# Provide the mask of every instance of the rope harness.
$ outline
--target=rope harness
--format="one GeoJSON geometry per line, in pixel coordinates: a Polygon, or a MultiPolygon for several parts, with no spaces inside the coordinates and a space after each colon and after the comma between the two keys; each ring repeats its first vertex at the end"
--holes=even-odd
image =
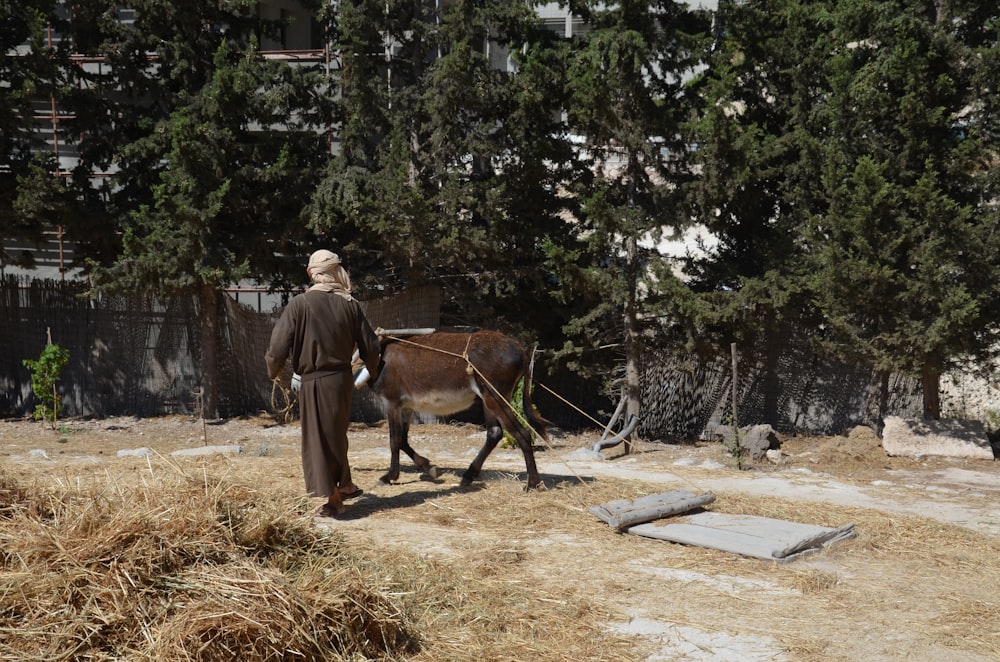
{"type": "MultiPolygon", "coordinates": [[[[504,403],[530,435],[535,436],[535,432],[528,422],[513,406],[504,396],[472,362],[468,354],[468,349],[471,342],[471,333],[468,338],[464,352],[460,355],[447,350],[427,346],[398,336],[386,335],[384,337],[390,338],[398,342],[405,343],[427,350],[433,351],[455,357],[466,362],[466,371],[470,376],[474,373],[478,375],[492,392],[497,397],[504,403]]],[[[562,463],[580,484],[589,489],[595,489],[590,485],[563,459],[562,463]]],[[[547,440],[541,439],[547,450],[554,450],[547,440]]],[[[556,395],[550,388],[544,387],[547,391],[556,395]]]]}
{"type": "Polygon", "coordinates": [[[291,423],[293,416],[294,406],[297,400],[290,386],[285,386],[280,379],[276,377],[272,382],[271,397],[271,406],[276,415],[285,423],[291,423]],[[280,407],[277,405],[277,396],[279,392],[286,405],[280,407]]]}
{"type": "MultiPolygon", "coordinates": [[[[461,355],[450,351],[425,345],[411,341],[403,337],[388,335],[382,336],[403,343],[409,344],[415,347],[448,355],[466,361],[465,371],[470,376],[474,374],[479,376],[493,394],[505,404],[530,434],[535,434],[529,423],[504,396],[472,362],[468,353],[472,335],[468,335],[465,349],[461,355]]],[[[551,449],[546,443],[547,448],[551,449]]]]}

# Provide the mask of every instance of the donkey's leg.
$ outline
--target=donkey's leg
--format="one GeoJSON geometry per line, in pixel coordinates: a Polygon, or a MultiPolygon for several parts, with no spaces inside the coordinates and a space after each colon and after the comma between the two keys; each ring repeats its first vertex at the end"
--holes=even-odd
{"type": "Polygon", "coordinates": [[[415,466],[431,479],[436,480],[438,476],[438,469],[425,457],[418,454],[408,442],[408,432],[412,416],[412,410],[406,410],[403,418],[402,431],[398,448],[407,454],[413,462],[415,466]]]}
{"type": "Polygon", "coordinates": [[[461,486],[468,486],[478,478],[482,467],[486,459],[495,448],[499,442],[503,437],[503,429],[499,424],[495,415],[488,409],[484,407],[484,422],[487,432],[485,443],[473,461],[463,475],[461,482],[461,486]]]}
{"type": "Polygon", "coordinates": [[[384,483],[389,484],[398,480],[400,471],[399,462],[399,451],[401,447],[410,448],[406,440],[410,416],[409,412],[398,406],[389,405],[386,411],[386,416],[389,430],[390,452],[390,465],[388,471],[379,479],[384,483]]]}
{"type": "Polygon", "coordinates": [[[504,401],[487,392],[483,397],[484,409],[489,409],[495,418],[499,419],[500,423],[515,439],[524,457],[528,480],[527,489],[544,487],[538,473],[533,451],[532,438],[531,434],[519,420],[515,412],[504,401]]]}

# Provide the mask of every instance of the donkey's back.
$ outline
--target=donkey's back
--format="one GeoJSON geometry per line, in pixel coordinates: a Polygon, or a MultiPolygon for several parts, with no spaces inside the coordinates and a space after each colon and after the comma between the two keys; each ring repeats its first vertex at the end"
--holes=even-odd
{"type": "Polygon", "coordinates": [[[508,400],[517,383],[527,372],[527,358],[523,349],[514,339],[494,331],[479,331],[472,333],[437,332],[425,335],[389,340],[383,352],[384,360],[379,379],[373,387],[389,406],[440,416],[446,416],[468,409],[482,394],[483,387],[490,385],[508,400]]]}

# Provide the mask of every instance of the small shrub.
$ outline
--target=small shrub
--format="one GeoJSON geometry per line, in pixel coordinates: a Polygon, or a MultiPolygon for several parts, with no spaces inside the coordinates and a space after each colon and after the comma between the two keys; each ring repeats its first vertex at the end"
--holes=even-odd
{"type": "Polygon", "coordinates": [[[49,421],[53,429],[56,429],[60,399],[56,389],[56,383],[59,379],[62,368],[69,362],[69,351],[49,341],[37,360],[31,359],[26,359],[22,362],[31,372],[31,381],[33,393],[42,401],[36,406],[34,413],[34,419],[49,421]]]}

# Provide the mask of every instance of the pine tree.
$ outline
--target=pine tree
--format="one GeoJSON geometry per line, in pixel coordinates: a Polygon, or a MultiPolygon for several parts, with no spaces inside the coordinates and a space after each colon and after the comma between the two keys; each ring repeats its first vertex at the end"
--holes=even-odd
{"type": "MultiPolygon", "coordinates": [[[[17,3],[0,3],[0,78],[4,88],[0,96],[0,237],[42,240],[43,222],[56,223],[65,220],[61,183],[52,178],[57,163],[44,150],[47,126],[36,120],[36,109],[50,107],[52,97],[62,86],[69,45],[61,42],[50,43],[45,35],[56,4],[53,0],[27,0],[17,3]]],[[[0,264],[19,264],[31,266],[23,255],[9,254],[0,247],[0,264]]]]}
{"type": "Polygon", "coordinates": [[[526,327],[525,287],[540,292],[543,237],[557,224],[554,182],[568,155],[554,134],[560,104],[551,93],[559,79],[558,40],[542,29],[528,2],[461,2],[441,4],[417,1],[370,3],[359,0],[341,5],[341,46],[345,61],[342,83],[340,154],[331,164],[313,199],[313,228],[332,236],[352,261],[352,272],[363,286],[369,278],[381,288],[393,289],[416,283],[443,283],[446,293],[446,314],[460,324],[501,323],[509,327],[526,327]]]}
{"type": "MultiPolygon", "coordinates": [[[[694,216],[711,238],[703,251],[693,251],[684,265],[689,288],[676,292],[685,310],[683,329],[690,347],[708,356],[729,356],[731,343],[763,369],[764,381],[773,384],[779,377],[779,363],[788,350],[779,339],[788,338],[790,330],[811,333],[820,325],[819,314],[810,300],[801,235],[810,218],[822,211],[823,197],[819,184],[822,170],[816,108],[823,98],[824,68],[831,42],[831,1],[763,0],[751,3],[721,2],[715,16],[714,43],[708,65],[692,85],[705,101],[690,128],[699,176],[690,190],[694,216]]],[[[764,401],[764,422],[778,424],[778,401],[774,397],[764,401]]]]}
{"type": "MultiPolygon", "coordinates": [[[[281,253],[301,258],[308,238],[302,213],[317,177],[330,155],[325,132],[332,117],[322,91],[329,88],[322,66],[295,66],[261,57],[256,35],[272,33],[280,27],[246,11],[254,4],[145,2],[134,23],[112,22],[96,33],[94,49],[109,53],[107,71],[93,81],[100,104],[78,120],[82,135],[80,174],[85,175],[114,163],[116,170],[104,183],[101,196],[105,218],[113,220],[122,242],[111,259],[91,261],[91,279],[97,289],[192,295],[199,304],[201,362],[205,413],[216,415],[218,312],[222,288],[246,277],[265,284],[287,282],[289,265],[280,262],[281,253]]],[[[301,264],[296,259],[293,276],[301,280],[301,264]]],[[[88,178],[81,176],[82,189],[91,188],[88,178]]]]}
{"type": "Polygon", "coordinates": [[[568,131],[582,138],[579,156],[588,168],[571,190],[580,202],[579,216],[567,228],[577,242],[572,250],[560,249],[553,257],[561,262],[557,271],[564,297],[582,296],[592,304],[566,328],[577,341],[577,352],[612,343],[621,345],[625,361],[626,417],[639,415],[641,408],[640,359],[651,318],[656,316],[655,293],[671,289],[672,272],[655,247],[661,238],[685,227],[689,219],[680,193],[691,177],[682,127],[691,112],[693,99],[686,94],[686,82],[697,66],[707,25],[703,15],[667,0],[655,2],[579,3],[590,29],[575,42],[569,58],[567,85],[570,92],[566,110],[568,131]]]}
{"type": "Polygon", "coordinates": [[[940,416],[939,379],[956,359],[995,354],[1000,328],[996,323],[1000,301],[1000,240],[993,169],[997,155],[991,139],[995,135],[996,73],[988,68],[997,61],[999,11],[994,3],[936,3],[906,0],[873,4],[848,0],[839,3],[835,29],[838,39],[829,62],[829,92],[825,106],[824,185],[829,208],[811,223],[808,234],[815,298],[840,342],[884,370],[901,370],[922,378],[925,418],[940,416]]]}

